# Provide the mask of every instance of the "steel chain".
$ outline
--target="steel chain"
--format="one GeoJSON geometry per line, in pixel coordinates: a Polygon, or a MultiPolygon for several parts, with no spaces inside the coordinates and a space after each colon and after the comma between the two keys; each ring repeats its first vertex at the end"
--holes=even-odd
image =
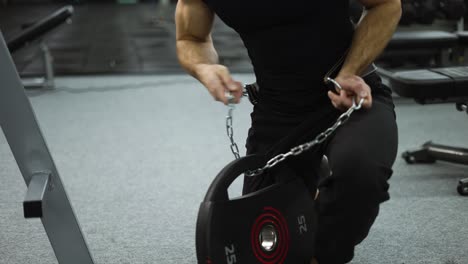
{"type": "Polygon", "coordinates": [[[235,107],[235,106],[232,102],[232,98],[228,97],[229,102],[228,107],[229,107],[228,114],[226,118],[226,126],[228,138],[229,138],[231,143],[230,147],[232,152],[236,159],[239,159],[240,157],[239,149],[237,144],[234,139],[233,119],[233,111],[235,107]]]}
{"type": "MultiPolygon", "coordinates": [[[[315,139],[309,142],[302,144],[290,149],[290,151],[286,153],[279,154],[268,161],[265,166],[257,169],[245,172],[245,175],[251,177],[257,176],[261,174],[265,171],[274,167],[285,160],[291,156],[298,156],[307,151],[313,147],[322,143],[326,140],[340,127],[347,122],[354,111],[359,110],[362,106],[364,99],[361,99],[358,104],[354,101],[352,106],[338,118],[334,125],[318,135],[317,135],[315,139]]],[[[233,110],[235,109],[235,105],[233,101],[234,97],[230,93],[226,93],[228,100],[228,108],[229,106],[228,114],[226,118],[226,124],[227,134],[231,142],[231,150],[237,160],[240,156],[238,146],[234,140],[233,119],[233,110]]]]}

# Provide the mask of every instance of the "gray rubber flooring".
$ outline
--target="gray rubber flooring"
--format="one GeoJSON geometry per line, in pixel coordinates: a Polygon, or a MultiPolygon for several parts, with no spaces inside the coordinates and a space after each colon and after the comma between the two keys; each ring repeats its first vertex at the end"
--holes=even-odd
{"type": "MultiPolygon", "coordinates": [[[[183,74],[170,76],[58,78],[55,91],[33,91],[28,93],[49,146],[96,263],[128,264],[149,263],[196,263],[194,235],[198,207],[210,182],[223,166],[233,159],[225,133],[226,107],[214,101],[199,83],[183,74]]],[[[439,162],[433,165],[407,165],[398,157],[391,182],[391,200],[383,205],[380,215],[367,240],[358,247],[352,263],[415,264],[468,264],[468,198],[459,196],[456,192],[457,180],[468,175],[468,167],[439,162]]],[[[40,221],[23,219],[21,203],[25,195],[26,187],[3,135],[0,132],[0,264],[57,263],[40,221]]],[[[400,152],[417,147],[429,139],[449,145],[466,145],[468,141],[468,116],[456,111],[452,104],[422,106],[405,99],[396,99],[400,139],[400,152]]],[[[251,105],[245,100],[235,111],[235,136],[242,150],[250,122],[251,105]]],[[[241,183],[236,181],[231,191],[232,195],[240,194],[241,183]]],[[[252,75],[237,75],[239,81],[248,82],[254,80],[252,75]]]]}

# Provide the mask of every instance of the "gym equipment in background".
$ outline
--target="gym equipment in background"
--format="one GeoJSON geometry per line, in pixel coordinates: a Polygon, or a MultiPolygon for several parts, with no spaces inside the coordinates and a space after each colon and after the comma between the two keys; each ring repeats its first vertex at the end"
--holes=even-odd
{"type": "MultiPolygon", "coordinates": [[[[45,38],[46,35],[67,21],[73,14],[74,10],[72,6],[67,6],[60,9],[48,16],[33,24],[28,26],[21,32],[7,41],[7,46],[11,54],[30,44],[45,38]]],[[[53,59],[47,46],[44,41],[41,41],[40,46],[41,55],[42,55],[45,73],[45,77],[30,79],[32,80],[23,80],[23,86],[26,88],[55,88],[54,79],[53,59]]]]}
{"type": "Polygon", "coordinates": [[[464,0],[402,0],[402,17],[399,24],[407,26],[415,24],[427,25],[431,25],[438,19],[442,20],[446,20],[457,21],[463,18],[466,10],[466,6],[464,0]]]}
{"type": "MultiPolygon", "coordinates": [[[[400,22],[400,26],[391,39],[383,52],[379,57],[377,61],[378,65],[385,68],[399,68],[444,67],[458,65],[461,59],[459,55],[464,52],[460,50],[460,44],[458,35],[453,31],[463,32],[464,28],[462,16],[460,14],[465,12],[465,3],[460,0],[402,0],[402,16],[400,22]],[[434,23],[436,19],[453,20],[454,21],[438,21],[434,23]]],[[[357,21],[361,15],[363,7],[355,0],[350,0],[350,15],[353,21],[357,21]]]]}
{"type": "Polygon", "coordinates": [[[385,68],[395,68],[409,65],[413,65],[416,67],[438,67],[450,65],[452,63],[451,58],[451,54],[459,44],[458,34],[441,31],[429,30],[431,31],[399,31],[395,33],[386,48],[377,61],[379,65],[385,68]]]}
{"type": "Polygon", "coordinates": [[[445,19],[452,20],[459,20],[463,18],[466,12],[466,8],[465,1],[463,0],[439,0],[437,4],[438,4],[438,9],[445,19]]]}
{"type": "Polygon", "coordinates": [[[435,22],[437,11],[437,6],[435,2],[435,0],[411,0],[407,2],[410,2],[415,10],[415,15],[413,23],[421,24],[426,25],[430,25],[435,22]]]}
{"type": "MultiPolygon", "coordinates": [[[[403,71],[400,71],[392,73],[379,70],[389,81],[390,85],[395,92],[401,96],[411,98],[420,104],[439,103],[456,103],[457,110],[466,112],[468,114],[467,106],[468,102],[468,67],[453,67],[403,71]]],[[[433,163],[439,160],[468,165],[468,149],[441,145],[427,142],[418,150],[404,152],[402,156],[408,164],[421,163],[433,163]]],[[[460,180],[457,188],[458,194],[468,196],[468,178],[460,180]]]]}
{"type": "MultiPolygon", "coordinates": [[[[437,19],[457,21],[463,18],[466,12],[466,4],[464,0],[402,0],[402,16],[400,20],[400,25],[405,26],[410,26],[415,24],[428,25],[432,25],[437,19]]],[[[350,0],[350,16],[354,22],[358,21],[362,13],[362,6],[355,0],[350,0]]]]}
{"type": "Polygon", "coordinates": [[[2,83],[0,90],[0,124],[28,188],[23,205],[25,218],[40,218],[47,234],[59,264],[94,264],[93,260],[63,185],[37,121],[31,105],[25,93],[22,83],[14,65],[10,54],[2,34],[0,34],[0,61],[2,65],[0,69],[0,79],[2,83]]]}

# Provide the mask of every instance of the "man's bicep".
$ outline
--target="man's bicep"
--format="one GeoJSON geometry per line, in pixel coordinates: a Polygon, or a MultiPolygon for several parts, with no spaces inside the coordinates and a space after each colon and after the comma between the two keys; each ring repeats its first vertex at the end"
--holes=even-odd
{"type": "Polygon", "coordinates": [[[213,23],[214,15],[213,11],[201,0],[179,0],[176,7],[175,17],[176,25],[176,36],[177,40],[190,40],[205,41],[209,39],[213,23]]]}
{"type": "Polygon", "coordinates": [[[356,1],[360,3],[367,9],[369,9],[376,6],[383,4],[389,3],[393,3],[401,5],[401,0],[358,0],[356,1]]]}

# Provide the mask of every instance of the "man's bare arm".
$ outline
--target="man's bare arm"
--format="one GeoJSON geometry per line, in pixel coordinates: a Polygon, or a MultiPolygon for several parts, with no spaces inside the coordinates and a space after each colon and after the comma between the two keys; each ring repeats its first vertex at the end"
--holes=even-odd
{"type": "Polygon", "coordinates": [[[186,71],[202,83],[216,100],[228,104],[228,99],[227,92],[234,96],[234,103],[240,102],[243,92],[243,84],[232,79],[228,68],[218,63],[218,55],[214,47],[211,35],[211,31],[214,19],[214,12],[201,0],[179,0],[177,4],[175,17],[176,19],[176,46],[178,58],[181,65],[186,71]]]}
{"type": "Polygon", "coordinates": [[[176,23],[176,45],[178,58],[181,66],[197,79],[196,66],[202,64],[213,64],[218,63],[218,56],[216,51],[214,48],[211,36],[211,31],[214,18],[214,13],[204,4],[202,0],[179,0],[176,7],[175,17],[176,23]]]}
{"type": "Polygon", "coordinates": [[[340,91],[338,95],[329,90],[328,95],[333,105],[337,108],[345,111],[351,107],[356,99],[364,99],[363,107],[368,108],[372,108],[372,97],[371,90],[368,84],[360,77],[368,66],[377,58],[386,46],[391,38],[396,28],[401,17],[401,0],[357,0],[366,7],[366,11],[357,26],[353,38],[351,46],[343,66],[335,80],[340,84],[344,91],[340,91]]]}
{"type": "Polygon", "coordinates": [[[377,58],[387,45],[398,25],[402,13],[401,6],[401,0],[358,0],[366,9],[365,13],[356,28],[351,47],[345,62],[340,72],[341,76],[361,75],[366,68],[377,58]]]}

